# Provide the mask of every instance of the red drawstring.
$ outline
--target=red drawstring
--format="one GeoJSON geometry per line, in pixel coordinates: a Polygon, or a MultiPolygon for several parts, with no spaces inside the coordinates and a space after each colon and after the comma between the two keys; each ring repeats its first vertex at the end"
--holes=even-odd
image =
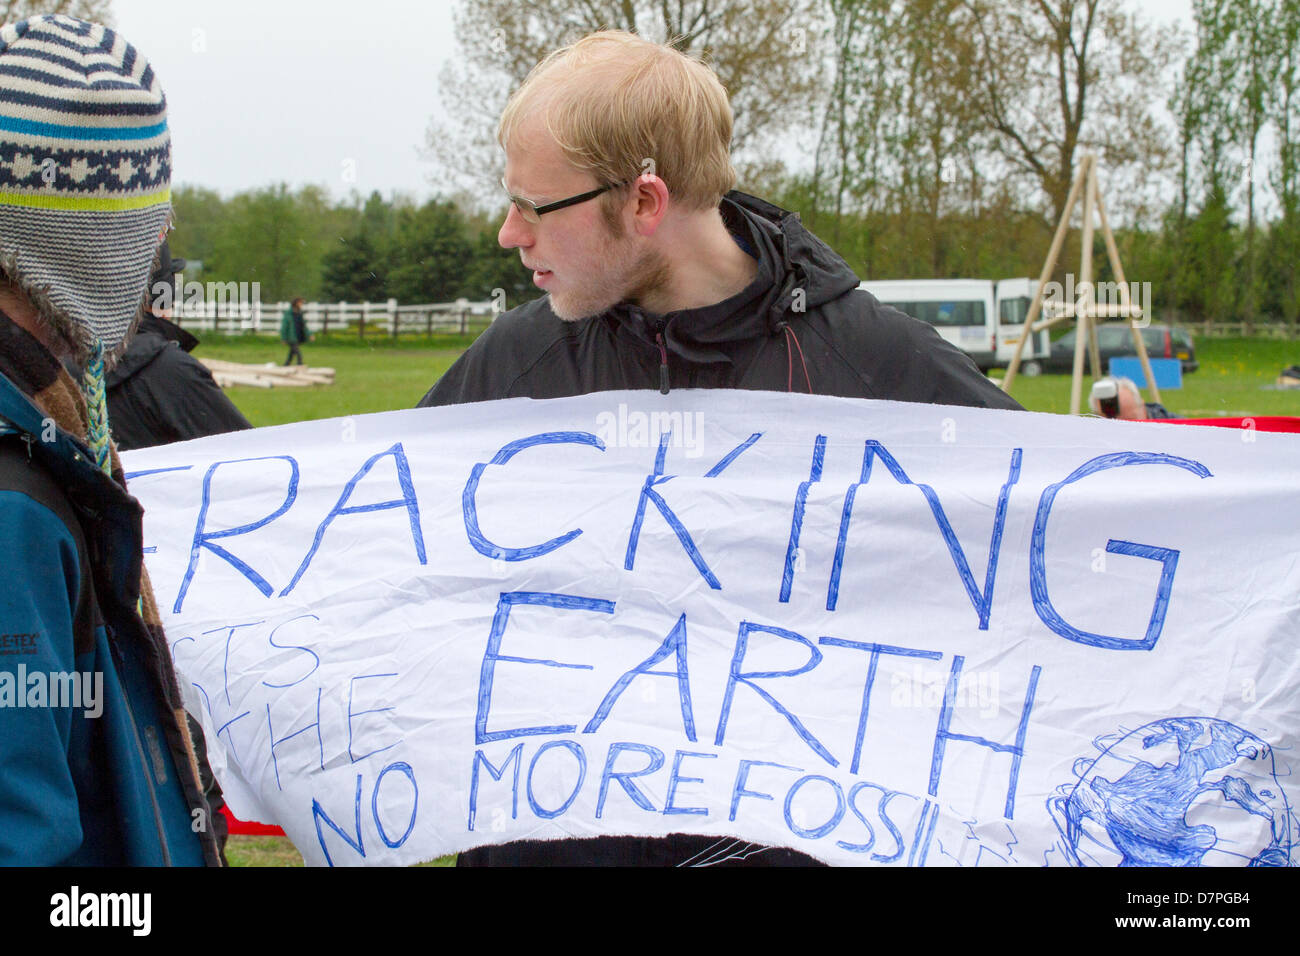
{"type": "Polygon", "coordinates": [[[813,389],[800,343],[788,325],[782,326],[787,338],[788,373],[787,378],[787,392],[793,392],[793,353],[790,349],[789,344],[791,339],[799,353],[808,393],[812,394],[813,389]]]}

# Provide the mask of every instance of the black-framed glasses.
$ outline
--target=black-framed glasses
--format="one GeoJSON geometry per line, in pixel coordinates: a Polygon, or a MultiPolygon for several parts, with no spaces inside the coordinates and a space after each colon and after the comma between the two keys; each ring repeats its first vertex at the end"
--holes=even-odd
{"type": "Polygon", "coordinates": [[[525,221],[535,224],[540,222],[540,217],[544,214],[588,201],[610,190],[626,184],[622,183],[612,184],[561,200],[542,205],[538,205],[532,201],[512,194],[502,178],[501,185],[510,201],[519,211],[525,221]]]}

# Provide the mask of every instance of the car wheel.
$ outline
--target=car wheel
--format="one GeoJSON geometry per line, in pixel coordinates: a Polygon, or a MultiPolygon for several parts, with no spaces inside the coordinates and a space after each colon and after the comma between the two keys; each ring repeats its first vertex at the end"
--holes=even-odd
{"type": "Polygon", "coordinates": [[[1035,377],[1041,374],[1043,370],[1042,365],[1037,361],[1031,360],[1021,364],[1020,369],[1020,374],[1029,377],[1035,377]]]}

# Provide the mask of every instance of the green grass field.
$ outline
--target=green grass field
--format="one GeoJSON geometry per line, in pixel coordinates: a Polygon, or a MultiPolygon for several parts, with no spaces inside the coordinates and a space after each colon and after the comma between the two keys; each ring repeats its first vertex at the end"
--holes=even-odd
{"type": "MultiPolygon", "coordinates": [[[[394,340],[382,337],[359,341],[355,336],[318,339],[302,347],[305,359],[311,365],[333,367],[336,371],[335,385],[268,389],[237,387],[227,393],[255,427],[412,407],[470,343],[469,337],[449,336],[394,340]]],[[[1201,369],[1184,377],[1183,389],[1162,391],[1163,404],[1180,417],[1238,417],[1254,415],[1300,415],[1300,390],[1285,391],[1270,388],[1282,368],[1300,361],[1300,343],[1282,340],[1200,339],[1195,345],[1201,369]]],[[[249,364],[282,363],[286,348],[268,337],[225,337],[210,332],[195,355],[249,364]]],[[[1069,411],[1070,375],[1044,375],[1033,378],[1018,375],[1012,395],[1030,410],[1058,413],[1069,411]]],[[[1085,403],[1089,382],[1084,383],[1085,403]]]]}
{"type": "MultiPolygon", "coordinates": [[[[302,867],[305,861],[286,837],[231,835],[225,849],[228,863],[233,867],[302,867]]],[[[416,865],[422,867],[434,867],[455,866],[456,855],[448,855],[427,863],[416,865]]]]}
{"type": "MultiPolygon", "coordinates": [[[[1179,417],[1241,417],[1263,415],[1300,415],[1300,390],[1279,390],[1270,388],[1283,368],[1300,362],[1300,342],[1270,339],[1201,339],[1195,342],[1200,369],[1184,376],[1182,389],[1161,391],[1162,404],[1179,417]]],[[[1012,388],[1012,395],[1030,410],[1060,413],[1068,413],[1071,378],[1067,373],[1029,378],[1018,376],[1012,388]]],[[[1083,396],[1085,408],[1090,380],[1085,377],[1083,396]]]]}
{"type": "MultiPolygon", "coordinates": [[[[309,365],[335,368],[335,385],[268,389],[252,387],[233,387],[226,392],[255,427],[413,407],[416,403],[470,343],[469,337],[448,335],[433,339],[424,338],[393,341],[385,336],[361,341],[354,336],[321,339],[302,345],[304,359],[309,365]]],[[[211,358],[248,364],[283,363],[288,348],[272,338],[251,336],[228,337],[209,332],[194,354],[200,358],[211,358]]]]}
{"type": "MultiPolygon", "coordinates": [[[[335,368],[335,385],[300,388],[232,388],[227,393],[255,426],[268,425],[412,407],[469,344],[469,337],[446,336],[434,339],[391,340],[383,337],[360,342],[354,337],[319,338],[303,347],[304,359],[310,364],[335,368]]],[[[1184,388],[1161,393],[1164,405],[1182,417],[1273,415],[1300,415],[1300,392],[1269,389],[1282,368],[1300,361],[1300,343],[1275,340],[1201,339],[1195,345],[1201,369],[1184,377],[1184,388]]],[[[285,347],[270,338],[224,337],[210,333],[195,355],[251,364],[283,362],[285,347]]],[[[232,866],[302,866],[302,858],[286,838],[235,836],[228,843],[227,856],[232,866]]],[[[1012,393],[1025,407],[1036,411],[1065,413],[1069,407],[1070,375],[1044,375],[1033,378],[1018,377],[1012,393]]],[[[423,865],[444,866],[455,864],[453,855],[423,865]]]]}

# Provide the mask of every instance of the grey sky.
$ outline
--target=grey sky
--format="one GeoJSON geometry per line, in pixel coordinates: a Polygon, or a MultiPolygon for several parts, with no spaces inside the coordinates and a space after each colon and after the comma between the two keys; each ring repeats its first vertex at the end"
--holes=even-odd
{"type": "MultiPolygon", "coordinates": [[[[179,0],[113,0],[118,29],[150,59],[167,92],[174,147],[174,182],[215,188],[225,195],[282,181],[292,186],[317,183],[339,198],[355,188],[359,193],[403,191],[424,198],[436,190],[429,180],[434,167],[418,158],[428,121],[440,109],[437,78],[443,64],[457,53],[450,0],[413,3],[394,0],[318,0],[308,3],[280,0],[203,2],[179,0]]],[[[1161,21],[1180,20],[1191,30],[1191,0],[1149,0],[1140,4],[1145,14],[1161,21]]]]}

